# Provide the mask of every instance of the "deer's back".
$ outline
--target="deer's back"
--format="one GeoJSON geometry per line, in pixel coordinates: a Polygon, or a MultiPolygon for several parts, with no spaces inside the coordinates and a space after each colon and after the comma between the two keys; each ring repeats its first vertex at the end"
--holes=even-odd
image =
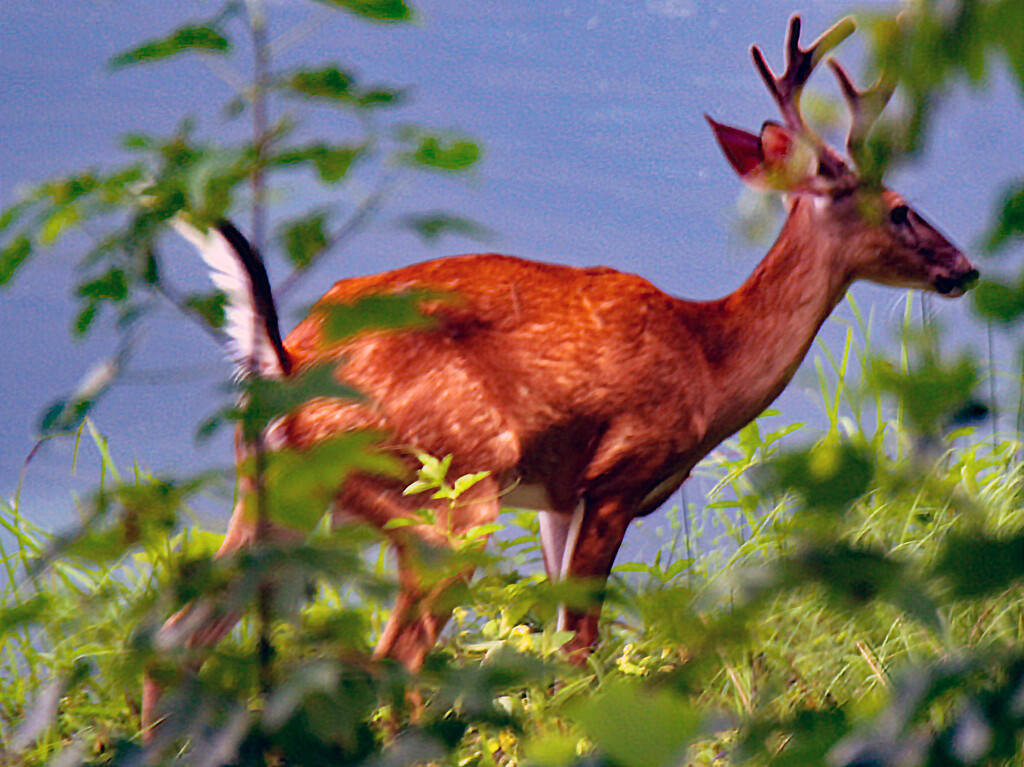
{"type": "Polygon", "coordinates": [[[454,453],[462,469],[544,476],[573,457],[583,472],[616,428],[651,431],[651,441],[660,445],[647,460],[660,461],[680,430],[688,430],[703,389],[701,355],[676,301],[642,278],[603,267],[581,269],[490,254],[440,259],[385,273],[339,281],[317,305],[349,305],[366,296],[426,289],[450,294],[449,298],[423,301],[422,309],[436,324],[426,329],[368,332],[342,343],[324,341],[322,313],[315,310],[284,341],[297,370],[328,361],[338,365],[339,377],[365,392],[371,401],[359,407],[322,402],[306,415],[304,427],[315,439],[341,427],[382,426],[390,430],[396,443],[413,445],[441,455],[454,453]]]}

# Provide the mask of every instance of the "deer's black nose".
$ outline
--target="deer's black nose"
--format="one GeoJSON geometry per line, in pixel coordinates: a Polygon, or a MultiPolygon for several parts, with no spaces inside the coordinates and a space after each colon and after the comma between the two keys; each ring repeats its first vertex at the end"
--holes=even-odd
{"type": "Polygon", "coordinates": [[[961,288],[965,290],[970,289],[980,279],[980,271],[976,268],[972,268],[960,278],[958,285],[961,288]]]}
{"type": "Polygon", "coordinates": [[[979,271],[975,267],[958,276],[941,276],[936,278],[934,284],[935,289],[942,295],[960,296],[974,284],[978,279],[980,275],[979,271]]]}

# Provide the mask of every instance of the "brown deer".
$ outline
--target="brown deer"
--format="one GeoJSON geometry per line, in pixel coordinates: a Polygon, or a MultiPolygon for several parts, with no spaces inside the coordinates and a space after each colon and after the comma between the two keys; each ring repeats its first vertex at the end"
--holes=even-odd
{"type": "MultiPolygon", "coordinates": [[[[799,46],[800,19],[790,19],[784,74],[775,76],[755,46],[753,60],[781,111],[783,123],[765,122],[759,136],[708,120],[727,159],[744,182],[784,193],[788,212],[779,238],[746,283],[720,300],[695,302],[670,297],[643,278],[604,267],[574,268],[491,254],[444,258],[381,274],[339,281],[317,306],[346,305],[364,296],[424,289],[458,295],[456,302],[426,301],[421,308],[436,321],[427,329],[367,332],[343,343],[324,341],[323,313],[315,310],[281,343],[263,266],[240,234],[227,223],[203,232],[184,230],[216,269],[233,305],[232,333],[255,375],[286,376],[329,361],[337,366],[337,377],[367,394],[367,404],[325,399],[311,401],[283,419],[266,437],[266,445],[303,449],[342,431],[367,427],[386,429],[394,446],[414,446],[436,456],[452,455],[452,475],[489,471],[449,519],[446,508],[437,507],[438,529],[420,525],[393,531],[399,555],[400,595],[375,652],[416,669],[437,639],[450,613],[439,605],[440,586],[424,587],[406,560],[410,533],[433,545],[445,545],[441,525],[457,534],[497,518],[501,504],[537,508],[548,577],[606,580],[629,523],[659,507],[714,447],[753,419],[778,396],[796,372],[819,328],[856,279],[959,296],[979,275],[970,261],[896,194],[859,175],[854,163],[892,88],[857,91],[840,65],[830,60],[852,114],[847,159],[819,139],[804,122],[799,106],[802,89],[822,56],[854,30],[849,19],[834,26],[806,51],[799,46]]],[[[358,473],[337,487],[334,519],[355,517],[381,527],[432,502],[404,494],[401,481],[358,473]]],[[[167,624],[179,628],[178,640],[194,646],[213,644],[232,628],[237,615],[212,616],[187,607],[167,624]]],[[[567,649],[578,660],[597,640],[600,605],[583,611],[562,610],[560,625],[576,634],[567,649]]],[[[252,543],[255,524],[238,506],[220,555],[252,543]]],[[[152,724],[160,687],[147,679],[143,722],[152,724]]]]}

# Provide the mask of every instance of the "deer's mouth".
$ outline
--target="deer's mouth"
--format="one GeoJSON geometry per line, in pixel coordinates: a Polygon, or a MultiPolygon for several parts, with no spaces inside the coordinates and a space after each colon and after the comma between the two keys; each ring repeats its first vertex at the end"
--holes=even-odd
{"type": "Polygon", "coordinates": [[[948,297],[959,297],[976,284],[980,276],[979,272],[976,268],[972,268],[958,276],[952,277],[940,276],[936,278],[933,284],[937,292],[948,297]]]}

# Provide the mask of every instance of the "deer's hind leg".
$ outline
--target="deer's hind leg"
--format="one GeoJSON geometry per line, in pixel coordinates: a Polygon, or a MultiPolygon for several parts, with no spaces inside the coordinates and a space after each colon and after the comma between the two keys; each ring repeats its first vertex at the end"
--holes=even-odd
{"type": "MultiPolygon", "coordinates": [[[[223,607],[210,596],[189,603],[168,619],[157,633],[156,644],[167,649],[178,647],[193,650],[212,647],[221,641],[241,619],[243,613],[236,607],[223,607]]],[[[234,508],[227,533],[214,557],[221,558],[253,545],[256,537],[256,520],[246,505],[251,496],[251,482],[244,478],[241,483],[242,496],[234,508]]],[[[165,687],[147,670],[143,680],[141,720],[145,742],[152,739],[154,726],[160,717],[160,703],[165,687]]],[[[303,535],[279,525],[270,524],[266,529],[266,540],[280,544],[300,541],[303,535]]],[[[195,654],[189,661],[184,670],[193,674],[199,671],[203,661],[202,654],[195,654]]]]}
{"type": "MultiPolygon", "coordinates": [[[[374,656],[393,658],[412,670],[418,669],[438,638],[451,615],[458,586],[467,583],[473,572],[473,566],[446,561],[446,553],[457,546],[473,528],[496,521],[500,510],[499,485],[491,476],[481,480],[458,499],[453,509],[445,502],[431,501],[426,494],[403,496],[401,483],[365,475],[355,475],[347,481],[339,497],[336,519],[345,520],[355,515],[382,528],[393,518],[415,518],[417,510],[427,507],[433,512],[435,524],[418,524],[400,527],[387,532],[397,551],[399,584],[399,593],[388,622],[378,641],[374,656]]],[[[473,545],[483,545],[486,536],[474,538],[473,545]]]]}

